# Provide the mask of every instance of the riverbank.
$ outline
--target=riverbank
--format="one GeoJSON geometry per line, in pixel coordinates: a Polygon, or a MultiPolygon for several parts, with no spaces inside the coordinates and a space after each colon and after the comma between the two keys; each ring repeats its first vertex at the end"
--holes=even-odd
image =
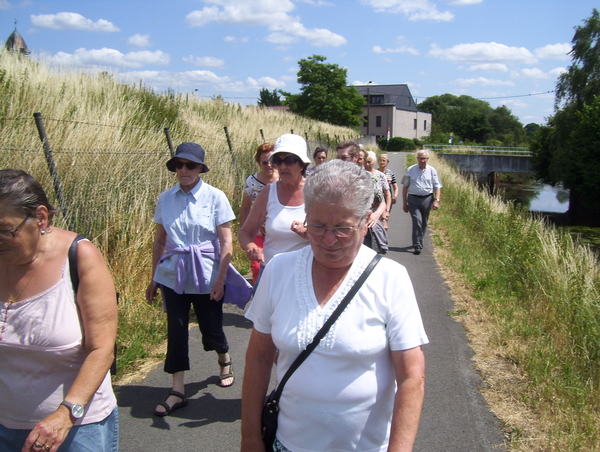
{"type": "Polygon", "coordinates": [[[598,308],[600,273],[595,254],[587,247],[575,241],[567,234],[548,226],[539,218],[533,218],[468,183],[441,160],[432,158],[431,164],[438,169],[444,184],[441,209],[432,216],[436,255],[453,294],[456,309],[451,314],[464,324],[476,354],[474,360],[486,383],[482,391],[493,410],[503,422],[512,450],[531,451],[600,450],[600,312],[598,308]]]}

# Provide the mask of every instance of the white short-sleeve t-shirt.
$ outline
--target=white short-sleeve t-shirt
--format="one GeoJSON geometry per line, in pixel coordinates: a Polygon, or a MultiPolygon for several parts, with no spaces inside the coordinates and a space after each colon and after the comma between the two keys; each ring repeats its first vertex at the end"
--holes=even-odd
{"type": "MultiPolygon", "coordinates": [[[[338,451],[385,451],[387,447],[396,385],[390,350],[405,350],[428,343],[410,279],[405,268],[399,264],[384,258],[379,263],[352,301],[317,347],[295,372],[285,386],[280,403],[278,438],[286,447],[295,452],[338,451]]],[[[266,267],[246,317],[254,322],[254,327],[261,333],[270,334],[278,350],[277,377],[279,381],[297,356],[310,342],[316,333],[346,294],[376,253],[363,246],[343,282],[334,295],[323,308],[319,306],[314,294],[311,272],[313,257],[312,249],[308,246],[300,250],[275,256],[266,267]]]]}

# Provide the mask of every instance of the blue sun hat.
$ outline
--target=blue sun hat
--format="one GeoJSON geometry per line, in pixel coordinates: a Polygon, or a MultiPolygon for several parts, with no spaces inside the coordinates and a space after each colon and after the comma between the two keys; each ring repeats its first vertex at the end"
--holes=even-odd
{"type": "Polygon", "coordinates": [[[205,150],[198,144],[190,142],[183,142],[176,148],[176,152],[174,157],[169,160],[166,164],[167,168],[172,172],[176,171],[175,167],[173,164],[174,160],[179,158],[188,160],[202,165],[203,169],[200,173],[205,173],[209,171],[209,168],[205,165],[204,160],[205,154],[205,150]]]}

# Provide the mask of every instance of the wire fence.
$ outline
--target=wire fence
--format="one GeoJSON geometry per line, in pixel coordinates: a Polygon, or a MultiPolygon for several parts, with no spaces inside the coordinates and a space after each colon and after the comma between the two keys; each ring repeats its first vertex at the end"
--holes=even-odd
{"type": "MultiPolygon", "coordinates": [[[[254,152],[259,144],[266,142],[274,143],[277,137],[262,129],[251,131],[230,130],[225,126],[221,132],[209,136],[166,128],[156,129],[107,122],[77,121],[61,118],[44,118],[39,112],[30,118],[0,118],[0,130],[4,138],[0,144],[0,168],[14,168],[23,169],[38,179],[55,205],[60,208],[61,213],[55,220],[56,224],[89,237],[109,239],[112,234],[117,234],[129,216],[140,215],[145,218],[151,217],[158,194],[175,183],[164,163],[174,154],[174,149],[181,141],[192,141],[201,144],[207,151],[207,164],[211,170],[203,178],[209,183],[224,191],[236,210],[241,200],[241,195],[246,177],[256,171],[254,152]],[[94,142],[115,142],[115,147],[93,147],[94,142]],[[126,143],[140,143],[140,147],[135,149],[126,143]],[[5,137],[16,137],[13,142],[5,137]]],[[[306,138],[310,155],[316,146],[334,149],[338,142],[351,138],[366,144],[365,139],[356,135],[341,136],[290,130],[306,138]]]]}

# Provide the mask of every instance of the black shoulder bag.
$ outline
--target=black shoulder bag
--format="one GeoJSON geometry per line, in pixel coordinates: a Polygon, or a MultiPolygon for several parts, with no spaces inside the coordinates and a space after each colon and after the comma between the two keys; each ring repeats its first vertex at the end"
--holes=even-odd
{"type": "MultiPolygon", "coordinates": [[[[77,256],[77,251],[78,243],[82,240],[86,240],[84,236],[80,234],[78,234],[71,244],[68,252],[69,266],[69,271],[74,292],[75,296],[76,303],[79,310],[77,302],[77,294],[79,283],[78,263],[77,256]]],[[[117,371],[116,361],[117,351],[117,345],[115,342],[114,351],[114,357],[115,357],[110,369],[111,375],[116,375],[117,371]]],[[[119,291],[116,294],[117,304],[119,299],[119,291]]]]}
{"type": "Polygon", "coordinates": [[[285,384],[294,372],[316,347],[351,301],[379,261],[383,256],[377,253],[372,260],[329,318],[317,333],[310,344],[298,356],[287,371],[276,389],[271,392],[267,399],[263,408],[261,420],[263,442],[265,443],[266,450],[271,451],[275,440],[277,428],[277,421],[279,409],[279,401],[285,384]]]}

